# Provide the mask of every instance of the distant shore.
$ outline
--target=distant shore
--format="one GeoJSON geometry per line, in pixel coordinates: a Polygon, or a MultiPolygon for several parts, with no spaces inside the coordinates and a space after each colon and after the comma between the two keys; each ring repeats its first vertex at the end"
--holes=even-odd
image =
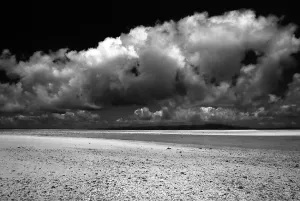
{"type": "Polygon", "coordinates": [[[26,127],[0,127],[0,132],[1,130],[20,129],[55,129],[62,130],[60,129],[76,130],[80,129],[85,130],[209,130],[263,130],[261,131],[268,130],[300,130],[300,127],[296,125],[292,126],[254,126],[246,126],[226,124],[213,123],[201,124],[191,124],[187,123],[183,124],[176,124],[172,123],[170,124],[142,123],[137,124],[114,124],[103,126],[82,127],[74,125],[69,127],[67,126],[54,127],[50,126],[43,126],[37,127],[33,125],[29,125],[26,127]]]}

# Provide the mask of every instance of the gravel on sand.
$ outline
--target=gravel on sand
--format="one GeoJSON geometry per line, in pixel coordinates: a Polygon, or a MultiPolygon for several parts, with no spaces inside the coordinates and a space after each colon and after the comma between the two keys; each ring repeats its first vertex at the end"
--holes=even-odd
{"type": "Polygon", "coordinates": [[[104,139],[36,136],[22,136],[0,135],[0,200],[114,200],[300,200],[300,151],[265,149],[255,149],[231,147],[191,147],[178,144],[145,142],[104,139]]]}

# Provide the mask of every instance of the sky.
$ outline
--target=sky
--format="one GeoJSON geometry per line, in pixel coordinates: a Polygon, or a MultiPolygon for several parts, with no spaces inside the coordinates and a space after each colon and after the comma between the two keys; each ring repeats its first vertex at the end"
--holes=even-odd
{"type": "Polygon", "coordinates": [[[196,2],[177,3],[152,1],[148,2],[131,3],[125,2],[90,4],[49,3],[44,5],[33,3],[29,5],[9,6],[1,13],[2,24],[4,28],[0,35],[0,128],[98,128],[111,125],[162,124],[200,124],[212,122],[257,127],[300,126],[300,82],[299,53],[300,43],[298,26],[300,25],[296,5],[285,5],[273,3],[266,6],[259,4],[245,5],[229,4],[208,4],[196,2]]]}

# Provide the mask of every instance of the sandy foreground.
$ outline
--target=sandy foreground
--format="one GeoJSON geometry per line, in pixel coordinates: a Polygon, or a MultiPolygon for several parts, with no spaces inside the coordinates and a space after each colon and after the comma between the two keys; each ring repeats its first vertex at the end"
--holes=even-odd
{"type": "Polygon", "coordinates": [[[142,142],[129,140],[43,136],[23,135],[2,135],[0,137],[0,200],[115,200],[300,200],[300,151],[296,149],[260,149],[223,146],[216,146],[200,145],[196,147],[185,144],[177,144],[157,142],[142,142]]]}

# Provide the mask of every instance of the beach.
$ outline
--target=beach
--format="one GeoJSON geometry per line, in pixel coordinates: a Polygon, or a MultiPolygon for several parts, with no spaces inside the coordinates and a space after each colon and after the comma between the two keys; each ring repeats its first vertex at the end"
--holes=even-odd
{"type": "Polygon", "coordinates": [[[263,135],[255,134],[232,134],[217,132],[210,135],[195,131],[185,134],[176,131],[172,132],[146,132],[142,133],[134,132],[120,132],[52,130],[25,130],[21,131],[2,131],[0,135],[0,200],[300,200],[300,138],[295,131],[275,135],[273,131],[263,135]]]}

